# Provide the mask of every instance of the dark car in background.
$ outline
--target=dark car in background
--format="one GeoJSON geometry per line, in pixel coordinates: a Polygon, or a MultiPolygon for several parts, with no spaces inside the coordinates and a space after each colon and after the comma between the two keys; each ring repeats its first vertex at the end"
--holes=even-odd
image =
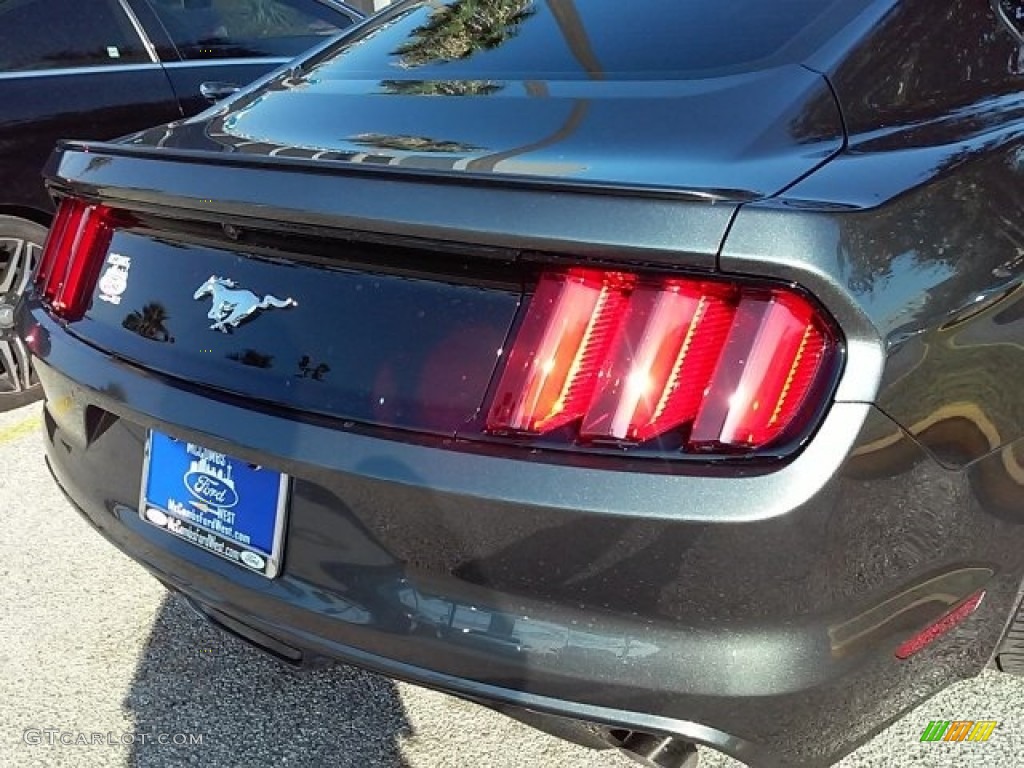
{"type": "Polygon", "coordinates": [[[54,211],[41,176],[42,167],[59,138],[110,139],[200,112],[216,99],[229,94],[362,18],[358,11],[333,0],[0,0],[0,410],[8,410],[38,397],[39,391],[25,348],[12,332],[12,308],[25,287],[54,211]]]}
{"type": "Polygon", "coordinates": [[[401,3],[204,114],[111,143],[63,143],[47,171],[60,207],[32,290],[17,314],[18,330],[40,361],[47,458],[55,479],[94,528],[215,623],[290,663],[335,658],[472,699],[586,744],[619,748],[656,766],[689,766],[701,744],[757,766],[823,766],[835,760],[938,691],[989,666],[1021,671],[1019,604],[1024,558],[1024,51],[1007,4],[975,0],[717,0],[713,2],[442,0],[401,3]]]}

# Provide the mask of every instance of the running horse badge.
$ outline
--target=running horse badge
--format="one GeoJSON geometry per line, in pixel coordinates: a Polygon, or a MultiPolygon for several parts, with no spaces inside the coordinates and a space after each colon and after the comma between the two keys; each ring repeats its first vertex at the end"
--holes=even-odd
{"type": "Polygon", "coordinates": [[[215,322],[210,326],[210,330],[218,330],[224,333],[230,333],[232,328],[236,328],[244,321],[260,311],[272,308],[285,308],[299,305],[293,298],[280,299],[269,294],[261,298],[251,291],[237,288],[235,282],[228,278],[212,275],[194,292],[194,299],[199,300],[207,296],[212,296],[212,306],[207,317],[215,322]]]}

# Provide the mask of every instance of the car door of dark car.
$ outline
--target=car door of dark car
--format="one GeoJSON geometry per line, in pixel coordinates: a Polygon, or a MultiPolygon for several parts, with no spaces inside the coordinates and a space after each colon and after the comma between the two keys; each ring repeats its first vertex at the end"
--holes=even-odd
{"type": "Polygon", "coordinates": [[[142,36],[137,19],[120,0],[8,0],[0,5],[0,205],[46,211],[52,210],[40,172],[56,142],[61,138],[110,139],[180,117],[180,110],[168,80],[148,41],[142,36]]]}
{"type": "Polygon", "coordinates": [[[232,87],[242,87],[356,22],[360,18],[356,11],[319,0],[132,0],[140,17],[148,28],[151,22],[161,28],[151,33],[165,39],[174,50],[165,55],[163,48],[158,49],[181,105],[187,115],[209,107],[212,101],[229,94],[232,87]]]}

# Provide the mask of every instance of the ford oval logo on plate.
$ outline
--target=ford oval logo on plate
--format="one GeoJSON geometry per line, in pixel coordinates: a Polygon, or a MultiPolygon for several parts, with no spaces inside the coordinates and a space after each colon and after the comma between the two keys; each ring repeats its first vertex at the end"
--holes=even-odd
{"type": "Polygon", "coordinates": [[[265,562],[263,558],[254,552],[246,550],[240,553],[240,558],[243,563],[252,568],[257,570],[261,570],[264,568],[265,562]]]}
{"type": "Polygon", "coordinates": [[[190,494],[200,501],[221,508],[233,508],[238,502],[238,497],[231,479],[222,475],[212,474],[202,470],[193,469],[185,475],[184,482],[190,494]]]}

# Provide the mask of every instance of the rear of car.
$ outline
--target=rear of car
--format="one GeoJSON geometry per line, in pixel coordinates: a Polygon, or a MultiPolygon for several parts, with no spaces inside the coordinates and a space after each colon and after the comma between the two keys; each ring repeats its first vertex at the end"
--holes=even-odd
{"type": "Polygon", "coordinates": [[[887,51],[915,3],[728,2],[674,7],[566,2],[402,3],[271,81],[197,117],[112,144],[65,143],[53,160],[48,179],[62,205],[18,327],[40,363],[50,469],[71,500],[102,534],[218,624],[293,664],[328,656],[498,707],[549,729],[581,722],[577,737],[667,765],[686,765],[698,743],[756,765],[826,765],[929,695],[988,664],[1016,603],[1021,577],[1021,403],[999,371],[1020,368],[1020,264],[1007,254],[1004,200],[972,211],[970,231],[944,226],[962,209],[963,185],[981,180],[1012,191],[1011,154],[1021,149],[1002,124],[956,138],[916,134],[929,155],[870,145],[880,137],[846,101],[860,86],[847,63],[867,49],[887,51]],[[901,170],[886,185],[864,180],[877,153],[901,170]],[[901,263],[904,228],[917,236],[917,258],[901,263]],[[993,426],[979,445],[960,420],[993,426]],[[950,263],[939,249],[967,247],[971,257],[950,263]],[[986,383],[972,396],[960,380],[986,383]]]}

